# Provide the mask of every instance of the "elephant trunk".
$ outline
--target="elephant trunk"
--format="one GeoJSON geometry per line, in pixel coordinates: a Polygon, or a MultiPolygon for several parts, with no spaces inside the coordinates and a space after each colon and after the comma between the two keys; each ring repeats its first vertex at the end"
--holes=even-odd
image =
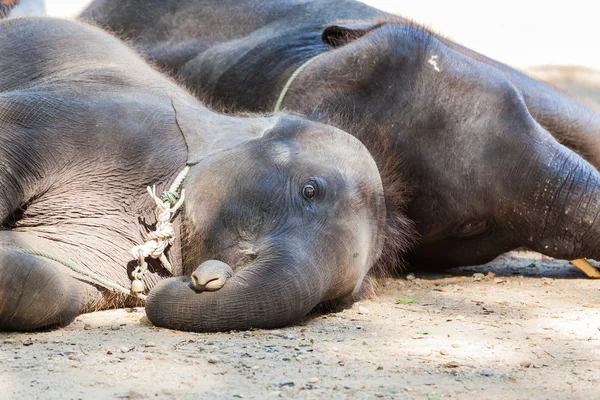
{"type": "Polygon", "coordinates": [[[157,325],[173,329],[202,332],[214,331],[243,330],[251,328],[274,328],[288,325],[309,313],[323,299],[326,286],[323,265],[318,265],[308,252],[292,248],[297,241],[288,241],[267,254],[262,253],[251,263],[239,269],[225,284],[219,291],[199,292],[194,289],[190,278],[184,277],[172,278],[162,282],[150,292],[146,307],[147,316],[151,322],[157,325]]]}
{"type": "Polygon", "coordinates": [[[558,144],[559,149],[555,152],[551,163],[544,166],[541,179],[538,179],[537,189],[533,193],[533,208],[528,214],[537,216],[537,220],[530,221],[531,225],[538,227],[535,234],[528,237],[531,249],[556,258],[568,259],[587,258],[600,260],[600,172],[574,152],[558,144]]]}

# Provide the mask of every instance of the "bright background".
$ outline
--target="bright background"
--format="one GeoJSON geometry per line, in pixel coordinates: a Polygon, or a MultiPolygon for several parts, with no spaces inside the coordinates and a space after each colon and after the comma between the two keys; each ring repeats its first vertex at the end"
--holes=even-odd
{"type": "Polygon", "coordinates": [[[472,49],[499,60],[517,67],[524,67],[547,64],[560,65],[577,65],[600,69],[600,3],[596,0],[544,1],[536,0],[510,0],[496,1],[472,0],[364,0],[364,2],[377,8],[413,19],[447,36],[472,49]]]}
{"type": "MultiPolygon", "coordinates": [[[[537,65],[577,65],[600,69],[600,17],[600,3],[593,0],[549,1],[531,0],[505,0],[501,1],[467,0],[362,0],[366,3],[381,9],[413,19],[451,38],[468,47],[511,65],[521,68],[537,65]]],[[[23,11],[27,4],[44,4],[46,13],[53,16],[72,17],[78,14],[90,0],[26,0],[22,0],[23,11]]]]}

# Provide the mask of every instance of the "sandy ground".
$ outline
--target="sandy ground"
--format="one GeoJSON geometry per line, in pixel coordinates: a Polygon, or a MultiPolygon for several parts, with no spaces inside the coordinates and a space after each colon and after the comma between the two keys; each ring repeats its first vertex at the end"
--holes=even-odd
{"type": "Polygon", "coordinates": [[[447,275],[417,275],[415,280],[389,279],[376,298],[362,302],[340,312],[315,316],[289,328],[210,334],[180,332],[154,327],[147,321],[143,309],[116,310],[83,315],[68,327],[48,332],[0,334],[0,399],[137,399],[154,398],[177,399],[293,398],[308,399],[441,399],[591,399],[600,397],[600,281],[589,280],[566,263],[547,259],[534,253],[512,253],[484,267],[458,269],[447,275]]]}

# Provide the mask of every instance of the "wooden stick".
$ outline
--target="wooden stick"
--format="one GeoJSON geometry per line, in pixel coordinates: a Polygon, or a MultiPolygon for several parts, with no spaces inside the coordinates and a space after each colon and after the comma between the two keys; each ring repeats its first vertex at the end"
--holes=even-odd
{"type": "Polygon", "coordinates": [[[571,260],[570,263],[579,269],[588,277],[594,279],[600,279],[600,272],[585,259],[583,258],[581,259],[571,260]]]}

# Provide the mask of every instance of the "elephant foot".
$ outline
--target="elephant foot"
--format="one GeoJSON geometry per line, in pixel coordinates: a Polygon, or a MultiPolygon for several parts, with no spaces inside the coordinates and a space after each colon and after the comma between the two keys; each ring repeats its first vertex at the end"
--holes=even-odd
{"type": "Polygon", "coordinates": [[[201,291],[215,291],[221,289],[225,284],[227,280],[233,276],[233,271],[231,267],[225,263],[215,260],[208,260],[210,261],[203,262],[191,275],[192,284],[195,289],[201,291]]]}
{"type": "Polygon", "coordinates": [[[18,252],[0,250],[0,331],[26,331],[69,324],[80,312],[82,297],[82,293],[79,282],[63,273],[52,262],[18,252]]]}

